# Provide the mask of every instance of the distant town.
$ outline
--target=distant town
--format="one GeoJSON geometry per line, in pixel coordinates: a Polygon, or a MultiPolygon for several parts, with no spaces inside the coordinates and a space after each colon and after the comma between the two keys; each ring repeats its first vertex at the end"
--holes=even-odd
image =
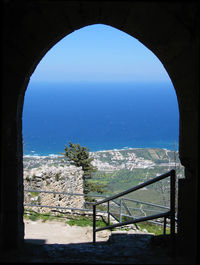
{"type": "MultiPolygon", "coordinates": [[[[130,149],[109,150],[93,152],[90,152],[90,156],[94,158],[92,164],[97,167],[98,171],[109,172],[113,172],[118,171],[124,169],[132,171],[137,168],[146,169],[151,169],[158,166],[162,169],[167,167],[172,168],[182,168],[178,156],[178,152],[173,151],[165,149],[157,148],[128,148],[130,149]]],[[[56,166],[62,169],[65,165],[69,165],[70,163],[67,158],[61,155],[52,155],[48,156],[24,156],[23,163],[24,161],[24,175],[27,175],[30,170],[39,171],[47,167],[56,166]]]]}

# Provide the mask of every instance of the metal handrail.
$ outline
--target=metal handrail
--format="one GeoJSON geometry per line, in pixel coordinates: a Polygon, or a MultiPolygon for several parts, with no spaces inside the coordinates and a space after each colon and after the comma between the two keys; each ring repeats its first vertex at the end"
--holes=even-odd
{"type": "MultiPolygon", "coordinates": [[[[155,219],[162,217],[169,217],[170,213],[170,211],[167,211],[167,212],[159,214],[157,214],[149,216],[137,218],[133,220],[126,221],[117,223],[112,225],[109,225],[105,227],[102,227],[95,229],[95,232],[101,231],[106,229],[110,229],[126,225],[131,224],[132,224],[145,221],[155,219]]],[[[94,236],[93,238],[93,242],[95,242],[94,236]]]]}
{"type": "MultiPolygon", "coordinates": [[[[53,191],[42,190],[30,189],[24,189],[24,192],[31,192],[42,193],[55,194],[59,194],[73,196],[86,196],[86,194],[80,193],[63,192],[53,191]]],[[[168,207],[156,204],[145,202],[128,198],[123,198],[123,200],[127,200],[132,202],[136,202],[147,205],[159,208],[171,209],[168,207]]],[[[53,206],[34,204],[30,204],[24,203],[24,206],[39,207],[54,208],[58,208],[76,210],[78,208],[68,207],[53,206]]],[[[91,197],[102,198],[110,198],[106,195],[92,194],[87,195],[91,197]]],[[[111,201],[119,207],[120,207],[120,203],[115,200],[113,200],[111,201]]],[[[85,204],[89,204],[93,205],[95,203],[93,202],[87,202],[86,200],[85,204]]],[[[158,212],[155,210],[151,210],[145,209],[143,210],[147,211],[158,212]]],[[[134,208],[130,207],[130,209],[136,210],[140,210],[140,208],[134,208]]],[[[77,210],[83,210],[88,210],[89,209],[81,208],[77,210]]],[[[104,211],[97,211],[100,212],[106,212],[104,211]]]]}
{"type": "Polygon", "coordinates": [[[96,232],[117,227],[123,226],[128,224],[132,224],[159,218],[164,216],[164,233],[165,235],[166,222],[166,218],[170,218],[170,234],[172,241],[172,249],[174,248],[175,228],[175,199],[176,179],[175,170],[172,170],[168,172],[149,180],[142,183],[134,187],[104,199],[93,204],[93,243],[97,242],[96,241],[96,232]],[[166,177],[170,177],[170,210],[166,212],[161,213],[149,216],[138,218],[123,222],[120,222],[116,224],[110,225],[110,215],[112,215],[109,210],[109,202],[114,200],[115,199],[135,191],[154,183],[163,179],[168,178],[166,177]],[[108,204],[108,225],[104,227],[96,229],[96,206],[107,202],[108,204]]]}
{"type": "MultiPolygon", "coordinates": [[[[109,209],[107,211],[99,210],[95,212],[98,213],[107,213],[108,215],[108,220],[110,220],[110,216],[112,216],[116,221],[121,222],[122,217],[128,217],[139,220],[137,219],[140,217],[132,216],[127,210],[125,206],[125,208],[129,215],[123,214],[122,211],[122,207],[126,203],[122,202],[118,202],[112,197],[117,198],[133,191],[134,190],[144,187],[169,176],[171,171],[152,179],[141,184],[124,192],[117,194],[113,196],[109,197],[105,195],[93,194],[89,194],[89,196],[93,197],[97,197],[104,198],[106,199],[97,202],[96,205],[99,204],[107,202],[109,208],[110,200],[120,208],[120,217],[119,219],[113,214],[109,211],[109,209]]],[[[84,211],[91,211],[91,209],[69,207],[53,206],[33,204],[24,203],[24,206],[35,207],[60,209],[84,211]]],[[[74,196],[85,196],[85,194],[78,193],[64,192],[52,191],[42,190],[28,189],[23,190],[26,192],[51,193],[54,194],[60,194],[74,196]]],[[[149,205],[155,207],[167,209],[169,210],[171,208],[164,206],[160,205],[141,201],[127,198],[123,198],[119,200],[126,200],[144,204],[149,205]]],[[[165,234],[166,222],[166,217],[164,220],[164,224],[160,223],[157,224],[164,225],[164,232],[165,234]]],[[[144,210],[149,212],[150,211],[154,212],[158,214],[158,211],[154,210],[153,210],[144,209],[144,210]]],[[[128,206],[128,210],[140,210],[140,209],[129,207],[128,206]]],[[[93,205],[96,203],[92,202],[85,202],[93,205]]],[[[154,221],[147,220],[147,221],[152,222],[154,221]]]]}
{"type": "Polygon", "coordinates": [[[127,190],[114,195],[107,198],[103,200],[96,203],[95,204],[96,206],[103,203],[113,200],[120,197],[137,190],[147,186],[163,179],[170,176],[171,175],[171,171],[175,171],[173,170],[170,171],[154,178],[144,182],[132,188],[128,189],[127,190]]]}
{"type": "Polygon", "coordinates": [[[170,209],[170,207],[165,206],[151,203],[147,202],[145,202],[138,200],[127,198],[123,198],[123,200],[125,200],[138,203],[145,204],[149,206],[150,206],[166,209],[170,209]]]}
{"type": "MultiPolygon", "coordinates": [[[[24,201],[24,206],[31,207],[45,208],[54,209],[66,210],[81,211],[87,211],[89,212],[93,210],[86,208],[84,208],[66,207],[45,205],[29,203],[25,203],[24,201]]],[[[85,196],[85,194],[74,193],[62,192],[49,191],[41,190],[29,189],[25,189],[24,192],[33,192],[42,193],[57,194],[61,194],[73,196],[85,196]]],[[[93,197],[99,197],[106,198],[109,196],[101,195],[91,194],[88,196],[93,197]]],[[[95,203],[93,202],[87,202],[86,200],[85,204],[93,205],[95,203]]],[[[112,201],[119,207],[120,207],[120,203],[119,203],[114,200],[112,201]]],[[[99,210],[96,212],[101,213],[107,213],[107,211],[99,210]]],[[[157,212],[159,211],[153,210],[145,209],[145,211],[157,212]]],[[[161,206],[154,204],[152,204],[152,206],[162,208],[161,206]]],[[[130,209],[135,210],[140,210],[140,208],[134,208],[130,207],[130,209]]],[[[122,214],[122,216],[129,217],[134,217],[129,215],[122,214]]],[[[140,203],[146,204],[148,203],[144,202],[140,201],[140,203]]],[[[118,220],[114,215],[113,218],[115,218],[118,222],[118,220]]],[[[160,223],[158,224],[162,225],[164,224],[160,223]]],[[[112,215],[111,212],[110,215],[112,215]]]]}
{"type": "MultiPolygon", "coordinates": [[[[60,194],[72,196],[86,196],[86,194],[82,193],[76,193],[66,192],[50,191],[42,190],[28,189],[24,189],[25,192],[30,192],[45,193],[60,194]]],[[[96,197],[107,198],[107,196],[103,195],[91,194],[93,195],[89,195],[87,196],[96,197]]]]}

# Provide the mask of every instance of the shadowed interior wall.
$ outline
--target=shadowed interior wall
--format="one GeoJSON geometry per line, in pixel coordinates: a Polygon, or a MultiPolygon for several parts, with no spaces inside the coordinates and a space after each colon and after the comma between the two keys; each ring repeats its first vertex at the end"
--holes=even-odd
{"type": "Polygon", "coordinates": [[[47,51],[61,39],[73,31],[85,26],[98,23],[110,25],[127,33],[136,38],[154,53],[160,59],[169,75],[176,91],[180,113],[179,136],[179,151],[181,163],[185,166],[185,179],[180,181],[178,208],[179,221],[178,226],[178,232],[183,252],[186,247],[190,250],[188,255],[194,255],[196,241],[198,159],[198,128],[199,110],[198,106],[199,90],[199,33],[198,4],[192,3],[178,3],[115,1],[50,1],[46,0],[30,1],[17,1],[7,0],[4,4],[3,54],[4,58],[3,66],[2,107],[2,153],[1,176],[1,246],[8,249],[15,248],[23,242],[24,233],[23,220],[23,156],[22,133],[22,115],[24,95],[30,78],[34,70],[47,51]]]}

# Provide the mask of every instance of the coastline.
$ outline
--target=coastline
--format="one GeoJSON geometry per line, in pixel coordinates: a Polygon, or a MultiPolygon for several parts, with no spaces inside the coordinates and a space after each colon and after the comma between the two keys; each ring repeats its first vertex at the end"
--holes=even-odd
{"type": "MultiPolygon", "coordinates": [[[[89,153],[98,153],[109,152],[118,151],[116,152],[124,151],[139,150],[143,150],[143,149],[147,150],[151,149],[152,150],[159,150],[161,149],[167,151],[178,152],[178,150],[173,150],[162,147],[123,147],[125,148],[120,148],[108,149],[96,151],[89,151],[89,153]]],[[[32,158],[30,157],[37,158],[61,158],[65,157],[63,155],[51,153],[46,155],[42,155],[35,153],[37,154],[24,154],[23,157],[32,158]]],[[[30,151],[33,153],[36,151],[30,151]]]]}
{"type": "MultiPolygon", "coordinates": [[[[122,170],[127,170],[132,171],[136,169],[142,169],[160,167],[167,167],[176,166],[177,163],[180,163],[178,153],[178,151],[174,152],[165,148],[124,148],[122,149],[104,150],[93,152],[89,152],[89,156],[93,159],[92,164],[100,171],[108,172],[112,172],[122,170]]],[[[50,154],[45,156],[41,156],[37,154],[33,155],[24,155],[23,158],[24,171],[29,170],[35,168],[39,168],[48,166],[52,167],[62,167],[66,165],[70,165],[69,159],[63,155],[59,154],[50,154]]]]}

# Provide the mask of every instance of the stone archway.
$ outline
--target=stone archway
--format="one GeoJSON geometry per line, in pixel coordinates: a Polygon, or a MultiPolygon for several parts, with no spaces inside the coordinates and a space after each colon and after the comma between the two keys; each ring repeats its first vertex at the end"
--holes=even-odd
{"type": "Polygon", "coordinates": [[[119,29],[138,39],[160,59],[169,75],[175,88],[178,100],[180,114],[179,139],[179,150],[181,162],[185,167],[185,179],[180,182],[179,207],[179,235],[189,247],[194,241],[196,230],[191,234],[190,225],[196,225],[197,206],[196,202],[197,198],[198,150],[198,63],[199,42],[197,14],[197,4],[165,3],[118,1],[97,1],[93,2],[81,1],[27,1],[19,3],[11,0],[4,3],[4,82],[2,92],[3,104],[2,149],[1,206],[1,220],[2,246],[10,248],[15,247],[23,241],[23,195],[22,132],[22,114],[24,94],[31,75],[39,62],[49,49],[65,36],[77,29],[88,25],[101,23],[109,25],[119,29]],[[191,200],[189,205],[185,196],[186,192],[191,200]],[[12,235],[12,240],[8,239],[9,231],[12,235]]]}

